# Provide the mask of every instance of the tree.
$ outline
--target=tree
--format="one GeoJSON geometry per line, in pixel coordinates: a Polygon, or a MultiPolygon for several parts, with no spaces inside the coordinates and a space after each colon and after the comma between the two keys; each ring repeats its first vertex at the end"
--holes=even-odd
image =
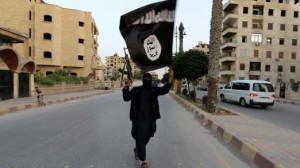
{"type": "Polygon", "coordinates": [[[180,80],[182,79],[186,79],[188,83],[188,90],[190,93],[189,84],[189,83],[195,81],[208,73],[208,56],[202,51],[194,50],[190,50],[186,52],[181,52],[176,55],[173,62],[174,72],[174,76],[175,78],[180,80]]]}
{"type": "Polygon", "coordinates": [[[221,40],[222,15],[223,8],[222,1],[223,0],[213,0],[212,11],[211,25],[210,34],[209,54],[209,58],[208,79],[208,92],[207,109],[209,113],[213,113],[213,112],[217,111],[217,87],[218,83],[219,65],[220,50],[221,40]]]}
{"type": "Polygon", "coordinates": [[[161,81],[161,82],[165,84],[166,83],[167,83],[169,78],[169,74],[167,73],[165,73],[162,78],[161,81]]]}

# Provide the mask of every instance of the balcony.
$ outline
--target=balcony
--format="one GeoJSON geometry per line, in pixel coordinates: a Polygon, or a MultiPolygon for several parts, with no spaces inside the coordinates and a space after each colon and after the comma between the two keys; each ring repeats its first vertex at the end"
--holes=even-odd
{"type": "Polygon", "coordinates": [[[261,70],[252,70],[250,69],[249,71],[249,75],[258,76],[262,75],[261,74],[261,70]]]}
{"type": "Polygon", "coordinates": [[[234,10],[238,5],[239,4],[238,0],[231,0],[229,1],[225,4],[223,6],[223,10],[226,12],[234,10]]]}
{"type": "Polygon", "coordinates": [[[219,74],[222,76],[234,76],[236,74],[235,69],[235,68],[228,69],[224,68],[226,69],[220,69],[219,74]]]}
{"type": "Polygon", "coordinates": [[[225,27],[224,25],[223,30],[221,36],[224,37],[228,38],[229,37],[233,36],[233,35],[237,34],[237,26],[227,26],[225,27]]]}
{"type": "Polygon", "coordinates": [[[236,54],[231,54],[233,55],[225,54],[227,55],[222,55],[219,60],[221,63],[231,63],[236,61],[236,54]]]}
{"type": "Polygon", "coordinates": [[[221,45],[221,49],[224,50],[230,50],[237,47],[237,40],[227,40],[229,41],[224,41],[221,45]]]}
{"type": "Polygon", "coordinates": [[[224,16],[223,20],[223,24],[228,24],[237,22],[238,18],[238,12],[232,12],[230,13],[225,13],[224,16]]]}

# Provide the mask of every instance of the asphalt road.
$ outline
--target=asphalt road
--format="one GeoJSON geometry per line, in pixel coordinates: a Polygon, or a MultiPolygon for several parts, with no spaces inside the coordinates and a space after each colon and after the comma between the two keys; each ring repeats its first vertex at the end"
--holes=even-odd
{"type": "MultiPolygon", "coordinates": [[[[283,128],[290,130],[295,131],[300,133],[300,106],[298,105],[288,104],[279,102],[275,102],[274,106],[267,107],[266,109],[262,109],[258,106],[241,107],[238,103],[227,102],[223,102],[219,101],[219,105],[232,110],[238,113],[239,113],[250,116],[263,121],[268,122],[283,128]]],[[[197,91],[197,98],[201,98],[203,95],[207,95],[207,91],[197,91]]]]}
{"type": "MultiPolygon", "coordinates": [[[[113,93],[95,97],[78,100],[70,102],[46,106],[41,108],[17,112],[0,116],[0,168],[124,168],[134,168],[138,167],[138,163],[134,160],[133,153],[134,142],[130,135],[130,130],[131,124],[128,117],[129,103],[124,102],[121,98],[121,91],[119,90],[113,93]]],[[[252,167],[250,163],[229,145],[225,143],[201,125],[201,122],[197,119],[193,113],[187,111],[168,95],[160,97],[160,102],[162,117],[157,123],[158,127],[155,137],[151,139],[147,148],[147,156],[150,168],[247,168],[252,167]]]]}

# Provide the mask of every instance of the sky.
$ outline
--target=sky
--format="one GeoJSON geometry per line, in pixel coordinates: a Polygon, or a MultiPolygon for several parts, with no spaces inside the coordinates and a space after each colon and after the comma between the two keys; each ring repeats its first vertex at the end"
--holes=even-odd
{"type": "MultiPolygon", "coordinates": [[[[46,3],[53,4],[66,8],[76,9],[91,12],[99,31],[98,42],[99,44],[98,53],[103,63],[105,63],[105,56],[111,56],[116,53],[120,56],[124,56],[124,52],[123,48],[126,47],[126,43],[120,33],[119,26],[120,16],[135,9],[152,3],[159,2],[159,0],[75,0],[45,0],[46,3]]],[[[212,0],[177,0],[176,14],[174,28],[182,22],[184,26],[186,34],[183,39],[183,50],[186,51],[196,46],[201,41],[205,43],[209,43],[210,20],[211,16],[212,0]]],[[[176,52],[175,37],[175,32],[174,30],[173,47],[173,52],[176,52]]],[[[165,70],[158,70],[159,77],[161,77],[165,70]]],[[[179,39],[177,39],[177,49],[179,46],[179,39]]]]}

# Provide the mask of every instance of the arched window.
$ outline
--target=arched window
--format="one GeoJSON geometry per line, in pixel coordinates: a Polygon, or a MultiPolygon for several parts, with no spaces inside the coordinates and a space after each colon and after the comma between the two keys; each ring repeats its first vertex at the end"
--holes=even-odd
{"type": "Polygon", "coordinates": [[[52,58],[52,53],[48,51],[44,51],[44,58],[52,58]]]}
{"type": "Polygon", "coordinates": [[[51,22],[52,22],[52,16],[50,15],[44,15],[44,21],[51,22]]]}
{"type": "Polygon", "coordinates": [[[43,39],[51,40],[52,39],[52,35],[49,33],[44,33],[43,37],[45,38],[43,39]]]}

